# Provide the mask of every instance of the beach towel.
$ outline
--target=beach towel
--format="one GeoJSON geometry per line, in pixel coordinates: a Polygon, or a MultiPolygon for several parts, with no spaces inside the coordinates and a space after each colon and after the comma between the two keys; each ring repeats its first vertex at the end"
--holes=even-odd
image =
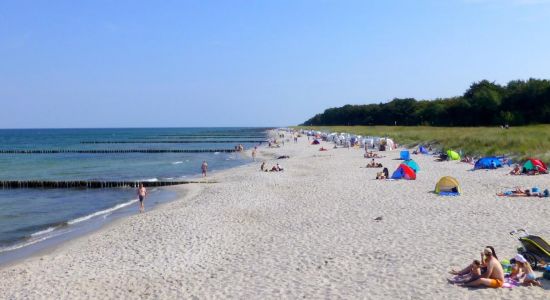
{"type": "MultiPolygon", "coordinates": [[[[509,277],[505,277],[505,279],[502,288],[513,288],[517,287],[521,285],[517,280],[514,280],[509,277]]],[[[462,275],[456,275],[449,279],[449,282],[452,283],[459,283],[465,280],[468,275],[460,276],[462,275]]]]}
{"type": "Polygon", "coordinates": [[[509,277],[506,277],[503,285],[502,288],[512,288],[520,286],[520,282],[519,282],[516,280],[514,280],[509,277]]]}
{"type": "Polygon", "coordinates": [[[457,192],[447,192],[443,191],[438,193],[440,194],[438,195],[443,196],[457,196],[461,195],[457,192]]]}

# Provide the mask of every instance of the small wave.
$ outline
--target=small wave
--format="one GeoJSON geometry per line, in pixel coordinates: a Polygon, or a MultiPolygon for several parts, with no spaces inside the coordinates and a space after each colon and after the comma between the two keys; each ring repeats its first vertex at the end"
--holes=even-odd
{"type": "Polygon", "coordinates": [[[157,178],[149,178],[151,179],[146,179],[141,181],[148,182],[156,182],[160,180],[157,178]]]}
{"type": "Polygon", "coordinates": [[[59,232],[46,235],[42,236],[38,238],[34,237],[32,237],[24,242],[0,248],[0,253],[4,252],[11,251],[25,247],[38,243],[57,236],[71,232],[73,230],[66,230],[62,231],[59,231],[59,232]]]}
{"type": "Polygon", "coordinates": [[[214,155],[219,155],[221,153],[219,152],[214,152],[214,155]]]}
{"type": "Polygon", "coordinates": [[[181,164],[184,162],[182,161],[175,161],[177,162],[172,162],[173,165],[181,164]]]}
{"type": "Polygon", "coordinates": [[[43,230],[39,231],[32,234],[31,233],[31,237],[34,237],[43,235],[51,232],[58,228],[60,226],[53,226],[43,230]]]}
{"type": "Polygon", "coordinates": [[[134,199],[127,202],[116,205],[113,207],[100,211],[78,218],[72,220],[67,222],[68,225],[71,225],[85,221],[95,217],[107,214],[122,208],[130,205],[137,202],[139,200],[135,199],[134,199]]]}

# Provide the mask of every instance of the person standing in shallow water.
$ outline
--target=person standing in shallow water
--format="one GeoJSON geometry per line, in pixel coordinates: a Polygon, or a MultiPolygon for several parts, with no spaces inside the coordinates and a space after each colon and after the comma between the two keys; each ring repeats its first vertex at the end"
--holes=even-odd
{"type": "Polygon", "coordinates": [[[208,165],[206,161],[203,161],[201,166],[202,174],[203,177],[206,177],[207,173],[208,165]]]}
{"type": "Polygon", "coordinates": [[[140,183],[137,192],[140,205],[140,213],[143,213],[144,211],[144,200],[147,195],[147,191],[143,184],[144,183],[140,183]]]}

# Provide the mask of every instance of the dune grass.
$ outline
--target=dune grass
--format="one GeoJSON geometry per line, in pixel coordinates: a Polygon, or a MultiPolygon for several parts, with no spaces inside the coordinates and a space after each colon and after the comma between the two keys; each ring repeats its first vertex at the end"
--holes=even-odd
{"type": "Polygon", "coordinates": [[[368,136],[390,137],[400,144],[411,147],[420,144],[430,144],[439,148],[459,150],[468,155],[507,155],[519,159],[534,157],[550,162],[550,125],[535,125],[528,126],[513,127],[507,130],[496,127],[440,127],[418,126],[317,126],[313,127],[309,126],[294,127],[331,132],[344,132],[368,136]]]}

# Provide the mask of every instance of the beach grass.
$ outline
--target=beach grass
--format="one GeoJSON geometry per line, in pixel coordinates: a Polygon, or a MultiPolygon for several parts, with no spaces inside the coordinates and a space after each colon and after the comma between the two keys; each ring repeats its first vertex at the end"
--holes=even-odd
{"type": "Polygon", "coordinates": [[[522,126],[505,129],[498,127],[441,127],[419,126],[301,126],[297,128],[333,132],[343,132],[367,136],[391,137],[397,143],[410,147],[422,144],[428,144],[445,150],[450,149],[461,151],[467,155],[507,155],[517,159],[523,159],[529,157],[534,157],[550,162],[550,125],[534,125],[532,126],[522,126]]]}

